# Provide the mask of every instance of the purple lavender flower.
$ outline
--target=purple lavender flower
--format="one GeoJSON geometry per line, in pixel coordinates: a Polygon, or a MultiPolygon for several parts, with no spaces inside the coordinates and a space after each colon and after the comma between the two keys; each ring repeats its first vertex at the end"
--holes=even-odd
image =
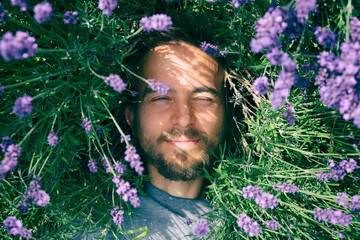
{"type": "Polygon", "coordinates": [[[30,34],[21,31],[17,31],[14,37],[11,32],[6,32],[3,37],[0,41],[0,48],[1,54],[3,58],[5,61],[9,61],[15,59],[24,59],[33,56],[36,52],[37,48],[37,44],[33,42],[35,42],[35,38],[28,35],[30,34]]]}
{"type": "Polygon", "coordinates": [[[353,159],[349,159],[349,161],[343,160],[339,163],[339,165],[340,167],[345,169],[347,173],[351,173],[354,169],[358,167],[357,164],[357,162],[353,159]]]}
{"type": "Polygon", "coordinates": [[[1,163],[0,168],[0,180],[3,180],[8,173],[13,170],[14,170],[18,162],[18,157],[19,159],[22,150],[19,146],[14,144],[10,144],[7,148],[5,154],[5,156],[1,163]]]}
{"type": "Polygon", "coordinates": [[[347,195],[344,191],[343,193],[339,193],[336,195],[340,198],[336,199],[338,201],[339,205],[344,206],[348,206],[348,198],[349,198],[348,193],[347,195]],[[347,199],[347,200],[343,200],[346,199],[347,199]]]}
{"type": "Polygon", "coordinates": [[[111,216],[113,217],[113,221],[116,225],[120,227],[121,225],[122,223],[123,225],[124,220],[123,215],[124,213],[121,209],[120,211],[118,206],[115,206],[111,211],[111,216]]]}
{"type": "Polygon", "coordinates": [[[120,93],[127,87],[127,84],[123,82],[123,81],[119,76],[114,74],[110,74],[109,77],[104,78],[105,83],[110,86],[116,91],[120,93]]]}
{"type": "Polygon", "coordinates": [[[50,132],[47,138],[48,143],[52,146],[56,146],[58,142],[58,138],[55,132],[51,131],[50,132]]]}
{"type": "Polygon", "coordinates": [[[296,186],[290,183],[288,184],[284,182],[282,183],[274,184],[274,191],[275,189],[283,192],[285,192],[294,193],[299,192],[299,188],[296,186]]]}
{"type": "Polygon", "coordinates": [[[64,15],[64,16],[63,20],[65,24],[74,24],[74,26],[77,22],[77,19],[76,19],[78,15],[78,12],[76,11],[72,12],[68,11],[66,11],[64,15]]]}
{"type": "Polygon", "coordinates": [[[264,192],[256,197],[255,196],[255,201],[260,207],[264,208],[268,208],[273,209],[278,205],[277,198],[273,195],[269,193],[264,192]]]}
{"type": "Polygon", "coordinates": [[[291,126],[295,125],[296,120],[295,115],[295,110],[293,106],[292,107],[292,103],[288,103],[286,107],[286,109],[284,113],[284,116],[287,122],[291,126]]]}
{"type": "Polygon", "coordinates": [[[0,4],[0,22],[1,22],[5,21],[7,17],[8,11],[4,9],[1,3],[0,4]]]}
{"type": "Polygon", "coordinates": [[[20,118],[26,117],[31,115],[33,108],[31,104],[32,100],[32,97],[27,95],[23,96],[25,97],[19,97],[15,102],[13,109],[13,113],[14,113],[20,118]]]}
{"type": "Polygon", "coordinates": [[[331,30],[325,27],[317,27],[314,33],[319,43],[325,47],[326,48],[330,48],[336,45],[336,34],[331,30]]]}
{"type": "Polygon", "coordinates": [[[209,225],[206,219],[200,219],[200,220],[196,222],[196,224],[193,229],[193,234],[195,234],[197,236],[206,236],[209,230],[209,225]]]}
{"type": "Polygon", "coordinates": [[[268,91],[269,82],[267,77],[265,76],[261,77],[256,78],[253,84],[253,89],[255,94],[260,95],[265,95],[268,91]]]}
{"type": "Polygon", "coordinates": [[[248,185],[250,186],[245,187],[242,189],[242,193],[244,198],[249,199],[254,198],[258,196],[262,193],[262,189],[258,186],[254,186],[248,185]]]}
{"type": "Polygon", "coordinates": [[[50,196],[43,190],[39,190],[32,192],[30,196],[29,197],[34,203],[37,206],[42,207],[46,206],[49,202],[50,200],[50,196]]]}
{"type": "Polygon", "coordinates": [[[11,4],[14,6],[19,6],[21,11],[25,11],[27,10],[28,4],[30,0],[11,0],[11,4]]]}
{"type": "Polygon", "coordinates": [[[274,92],[272,92],[270,96],[273,109],[275,110],[279,108],[290,94],[290,90],[294,83],[295,83],[295,78],[298,76],[293,72],[287,72],[283,70],[282,69],[279,73],[278,79],[276,81],[274,85],[274,92]]]}
{"type": "Polygon", "coordinates": [[[238,218],[237,223],[239,227],[243,229],[245,233],[248,233],[250,237],[252,237],[260,234],[262,231],[257,221],[254,221],[244,213],[243,213],[238,216],[238,218]]]}
{"type": "Polygon", "coordinates": [[[121,163],[118,161],[116,161],[113,166],[113,167],[115,170],[117,172],[121,174],[125,173],[126,171],[126,165],[121,163]]]}
{"type": "Polygon", "coordinates": [[[4,136],[6,137],[2,137],[2,143],[0,145],[1,148],[4,153],[6,152],[7,147],[13,143],[13,139],[12,139],[8,136],[4,136]]]}
{"type": "Polygon", "coordinates": [[[135,147],[131,145],[127,145],[126,147],[125,156],[125,161],[129,162],[131,167],[135,169],[136,172],[140,175],[142,175],[144,168],[142,167],[142,163],[140,160],[140,156],[137,154],[136,149],[135,147]]]}
{"type": "Polygon", "coordinates": [[[106,160],[105,157],[99,157],[99,159],[104,168],[105,168],[106,172],[110,173],[111,171],[111,167],[106,160]]]}
{"type": "Polygon", "coordinates": [[[273,49],[267,53],[266,56],[272,65],[278,65],[283,66],[285,71],[287,72],[291,72],[296,70],[297,68],[297,66],[295,62],[290,58],[289,54],[286,53],[278,50],[279,49],[273,49]]]}
{"type": "Polygon", "coordinates": [[[324,182],[327,182],[331,177],[329,173],[319,172],[316,174],[316,178],[324,182]]]}
{"type": "Polygon", "coordinates": [[[29,212],[27,203],[24,201],[19,201],[19,202],[17,206],[19,210],[20,213],[23,214],[27,214],[29,212]]]}
{"type": "Polygon", "coordinates": [[[0,84],[0,98],[5,92],[5,87],[0,84]]]}
{"type": "Polygon", "coordinates": [[[135,208],[139,207],[140,205],[140,200],[137,195],[137,190],[134,188],[133,188],[129,190],[123,194],[122,198],[125,202],[130,201],[131,205],[135,208]]]}
{"type": "Polygon", "coordinates": [[[34,15],[35,20],[40,24],[47,21],[52,17],[53,11],[51,4],[48,2],[43,2],[36,5],[35,6],[33,10],[35,14],[34,15]]]}
{"type": "Polygon", "coordinates": [[[143,17],[140,21],[140,26],[144,27],[144,31],[149,32],[154,30],[157,31],[166,31],[172,26],[172,22],[171,17],[170,17],[165,14],[156,14],[149,17],[143,17]]]}
{"type": "Polygon", "coordinates": [[[343,212],[339,210],[335,211],[330,209],[325,209],[315,208],[314,211],[314,219],[320,222],[325,221],[323,222],[328,222],[334,224],[338,224],[338,223],[343,226],[347,226],[351,223],[352,219],[352,215],[348,215],[343,212]]]}
{"type": "Polygon", "coordinates": [[[88,135],[91,131],[92,129],[92,123],[88,120],[87,116],[85,119],[84,117],[82,124],[81,124],[82,126],[85,130],[88,135]]]}
{"type": "Polygon", "coordinates": [[[280,227],[279,223],[277,221],[269,220],[264,222],[266,223],[264,224],[266,228],[273,230],[278,230],[280,227]]]}
{"type": "Polygon", "coordinates": [[[348,205],[349,210],[354,211],[359,211],[360,209],[360,195],[354,195],[352,200],[348,205]]]}
{"type": "Polygon", "coordinates": [[[119,177],[121,176],[115,176],[112,180],[115,184],[117,188],[116,192],[117,192],[118,195],[123,194],[124,194],[130,190],[130,184],[129,182],[125,182],[124,180],[119,177]]]}
{"type": "Polygon", "coordinates": [[[170,87],[169,87],[163,83],[158,81],[155,81],[155,79],[149,79],[148,82],[148,88],[152,89],[154,91],[159,93],[163,95],[165,95],[169,94],[170,90],[170,87]]]}
{"type": "Polygon", "coordinates": [[[99,0],[98,8],[103,11],[103,14],[109,16],[111,15],[113,11],[116,7],[118,4],[117,0],[99,0]]]}
{"type": "Polygon", "coordinates": [[[89,170],[91,173],[96,173],[98,169],[97,164],[97,163],[94,159],[90,159],[88,164],[89,170]]]}
{"type": "Polygon", "coordinates": [[[200,49],[204,51],[204,52],[210,56],[215,57],[225,57],[228,51],[226,48],[225,51],[220,51],[220,49],[216,46],[206,42],[207,41],[203,41],[200,46],[200,49]]]}
{"type": "Polygon", "coordinates": [[[126,136],[121,135],[120,140],[121,143],[125,142],[125,138],[129,143],[131,140],[131,135],[124,135],[126,136]]]}
{"type": "Polygon", "coordinates": [[[18,235],[26,239],[28,239],[31,237],[31,233],[28,229],[24,228],[22,223],[21,220],[16,219],[16,217],[14,216],[8,216],[4,221],[3,223],[5,227],[9,234],[14,235],[18,235]]]}
{"type": "Polygon", "coordinates": [[[302,23],[306,23],[308,18],[308,13],[314,10],[316,6],[316,0],[296,0],[296,8],[297,16],[302,23]]]}
{"type": "Polygon", "coordinates": [[[359,19],[354,17],[355,18],[352,18],[349,24],[350,34],[351,39],[353,42],[360,41],[360,21],[359,19]]]}

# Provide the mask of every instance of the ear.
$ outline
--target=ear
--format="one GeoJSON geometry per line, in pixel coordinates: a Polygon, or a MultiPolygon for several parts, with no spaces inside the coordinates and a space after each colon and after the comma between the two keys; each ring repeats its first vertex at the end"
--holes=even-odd
{"type": "Polygon", "coordinates": [[[127,106],[129,107],[126,107],[125,112],[125,117],[128,124],[132,129],[134,117],[134,111],[132,107],[131,106],[127,106]]]}

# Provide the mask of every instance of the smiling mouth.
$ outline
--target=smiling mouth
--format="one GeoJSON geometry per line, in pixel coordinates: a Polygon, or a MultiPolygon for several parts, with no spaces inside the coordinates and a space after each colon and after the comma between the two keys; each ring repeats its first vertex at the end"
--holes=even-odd
{"type": "Polygon", "coordinates": [[[179,148],[192,148],[196,146],[200,141],[200,139],[173,139],[165,141],[170,144],[174,145],[179,148]]]}

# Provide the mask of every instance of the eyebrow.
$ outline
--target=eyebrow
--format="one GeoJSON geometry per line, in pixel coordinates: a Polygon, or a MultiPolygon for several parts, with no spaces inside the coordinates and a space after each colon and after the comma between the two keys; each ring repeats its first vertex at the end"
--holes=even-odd
{"type": "MultiPolygon", "coordinates": [[[[212,94],[219,98],[220,98],[221,94],[214,88],[206,86],[202,86],[204,87],[200,87],[193,90],[192,93],[200,93],[207,92],[212,94]]],[[[157,92],[150,88],[146,87],[142,95],[142,97],[141,99],[143,100],[147,94],[153,93],[157,92]]],[[[170,93],[173,92],[175,92],[171,89],[170,88],[170,93]]]]}

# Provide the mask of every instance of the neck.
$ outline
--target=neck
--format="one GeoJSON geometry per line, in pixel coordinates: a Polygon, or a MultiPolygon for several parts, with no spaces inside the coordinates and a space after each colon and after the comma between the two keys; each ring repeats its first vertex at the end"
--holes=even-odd
{"type": "Polygon", "coordinates": [[[151,184],[173,196],[178,197],[190,199],[194,199],[201,198],[202,192],[204,186],[204,182],[205,182],[203,177],[194,180],[188,181],[173,181],[166,178],[161,175],[153,165],[148,164],[148,171],[151,178],[151,184]]]}

